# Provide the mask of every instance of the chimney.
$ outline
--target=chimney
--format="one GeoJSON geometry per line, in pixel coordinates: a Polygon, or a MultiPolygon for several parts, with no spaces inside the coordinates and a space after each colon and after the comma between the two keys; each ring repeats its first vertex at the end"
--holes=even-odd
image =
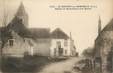
{"type": "Polygon", "coordinates": [[[72,35],[70,31],[70,38],[72,41],[72,35]]]}

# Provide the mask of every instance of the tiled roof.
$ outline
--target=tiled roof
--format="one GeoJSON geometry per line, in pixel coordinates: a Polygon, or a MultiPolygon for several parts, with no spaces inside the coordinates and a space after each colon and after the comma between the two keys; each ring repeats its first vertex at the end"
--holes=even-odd
{"type": "Polygon", "coordinates": [[[51,38],[58,39],[68,39],[70,37],[68,35],[59,28],[56,28],[51,34],[51,38]]]}

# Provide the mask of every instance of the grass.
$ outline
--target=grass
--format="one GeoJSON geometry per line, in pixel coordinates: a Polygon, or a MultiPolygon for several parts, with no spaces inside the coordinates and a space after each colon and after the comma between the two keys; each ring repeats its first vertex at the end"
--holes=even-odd
{"type": "Polygon", "coordinates": [[[48,64],[52,62],[49,58],[48,60],[48,57],[40,56],[26,56],[28,57],[21,58],[9,57],[3,58],[2,63],[2,68],[1,69],[3,73],[23,73],[21,72],[32,73],[37,72],[41,70],[41,68],[48,64]]]}

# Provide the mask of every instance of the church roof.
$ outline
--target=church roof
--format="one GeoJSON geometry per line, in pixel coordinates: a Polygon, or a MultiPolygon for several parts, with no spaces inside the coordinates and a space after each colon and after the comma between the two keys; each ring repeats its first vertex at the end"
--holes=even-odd
{"type": "Polygon", "coordinates": [[[51,38],[58,39],[68,39],[70,37],[68,35],[59,28],[56,28],[51,34],[51,38]]]}
{"type": "Polygon", "coordinates": [[[10,22],[8,26],[7,25],[8,29],[12,29],[13,30],[17,33],[18,33],[18,35],[22,36],[20,37],[31,38],[49,38],[50,36],[50,32],[49,28],[28,28],[24,26],[24,23],[23,25],[21,19],[17,18],[19,17],[16,17],[11,21],[13,22],[10,22]]]}
{"type": "Polygon", "coordinates": [[[34,38],[50,38],[50,29],[48,28],[31,28],[29,29],[34,38]]]}
{"type": "Polygon", "coordinates": [[[21,16],[21,15],[25,15],[26,13],[23,3],[21,1],[21,3],[17,11],[16,15],[21,16]]]}
{"type": "Polygon", "coordinates": [[[29,30],[24,26],[25,25],[21,23],[23,22],[17,17],[16,17],[8,24],[7,28],[13,30],[17,33],[22,37],[33,37],[29,34],[31,34],[29,30]]]}

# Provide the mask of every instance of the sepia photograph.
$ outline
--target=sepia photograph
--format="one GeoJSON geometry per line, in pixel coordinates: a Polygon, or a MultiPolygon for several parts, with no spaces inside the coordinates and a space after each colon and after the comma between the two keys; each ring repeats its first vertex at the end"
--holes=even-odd
{"type": "Polygon", "coordinates": [[[0,73],[113,73],[113,1],[111,0],[0,0],[0,73]]]}

